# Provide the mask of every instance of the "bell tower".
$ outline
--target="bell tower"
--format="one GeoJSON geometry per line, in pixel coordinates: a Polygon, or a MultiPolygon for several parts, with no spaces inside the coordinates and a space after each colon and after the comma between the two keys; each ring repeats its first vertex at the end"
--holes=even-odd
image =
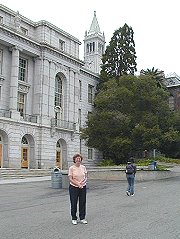
{"type": "Polygon", "coordinates": [[[101,33],[99,25],[97,19],[96,15],[96,11],[94,11],[94,15],[90,28],[90,30],[85,32],[84,45],[84,57],[85,67],[91,71],[95,73],[99,74],[101,69],[100,66],[102,62],[101,60],[103,53],[104,55],[105,47],[105,38],[104,33],[105,32],[101,33]]]}

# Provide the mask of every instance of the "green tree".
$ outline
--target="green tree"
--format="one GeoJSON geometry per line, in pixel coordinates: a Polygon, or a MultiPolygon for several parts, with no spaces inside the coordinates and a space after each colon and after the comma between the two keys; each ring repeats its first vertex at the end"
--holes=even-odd
{"type": "Polygon", "coordinates": [[[157,69],[155,69],[154,67],[151,69],[147,68],[146,70],[142,69],[140,72],[141,75],[145,75],[149,76],[154,80],[156,81],[158,87],[164,87],[163,80],[164,82],[165,76],[164,71],[157,69]]]}
{"type": "Polygon", "coordinates": [[[174,158],[180,158],[180,112],[178,111],[176,112],[172,112],[172,116],[169,120],[169,125],[171,125],[169,129],[169,131],[165,132],[162,138],[162,143],[160,149],[161,152],[166,156],[174,158]]]}
{"type": "Polygon", "coordinates": [[[132,74],[133,76],[136,70],[136,60],[135,43],[133,37],[134,34],[133,29],[126,24],[124,24],[124,26],[115,31],[108,46],[107,47],[105,53],[102,58],[101,75],[100,77],[103,82],[109,80],[109,78],[118,78],[123,75],[132,74]]]}
{"type": "MultiPolygon", "coordinates": [[[[89,117],[87,123],[87,125],[83,130],[82,138],[87,140],[87,145],[98,149],[103,152],[104,158],[112,159],[117,163],[125,161],[131,152],[148,149],[149,150],[154,148],[158,149],[162,149],[162,140],[169,131],[174,119],[168,105],[168,93],[161,88],[157,87],[156,82],[152,80],[149,80],[149,76],[140,76],[138,77],[130,75],[123,76],[118,79],[112,79],[103,84],[101,91],[97,95],[95,99],[95,109],[89,117]]],[[[175,131],[179,132],[177,127],[175,131]]]]}

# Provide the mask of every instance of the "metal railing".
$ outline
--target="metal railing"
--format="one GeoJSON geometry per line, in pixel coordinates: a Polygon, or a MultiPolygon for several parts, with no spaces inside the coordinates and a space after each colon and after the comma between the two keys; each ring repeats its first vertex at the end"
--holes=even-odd
{"type": "Polygon", "coordinates": [[[30,115],[24,114],[21,116],[21,120],[28,122],[35,123],[37,123],[37,116],[33,115],[30,115]]]}
{"type": "MultiPolygon", "coordinates": [[[[37,116],[33,115],[23,114],[20,115],[20,120],[23,121],[35,123],[37,123],[37,116]]],[[[12,118],[12,115],[10,110],[4,110],[0,109],[0,117],[8,118],[12,118]]]]}
{"type": "Polygon", "coordinates": [[[64,129],[71,130],[75,131],[76,129],[76,123],[63,120],[59,120],[59,119],[52,118],[51,121],[51,127],[55,127],[64,129]]]}

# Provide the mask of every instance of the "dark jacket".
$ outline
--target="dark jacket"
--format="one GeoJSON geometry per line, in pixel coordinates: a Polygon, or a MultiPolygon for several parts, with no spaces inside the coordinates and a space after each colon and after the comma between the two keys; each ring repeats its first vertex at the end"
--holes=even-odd
{"type": "Polygon", "coordinates": [[[132,163],[128,164],[126,166],[126,174],[134,174],[135,176],[136,172],[136,165],[135,165],[132,163]]]}

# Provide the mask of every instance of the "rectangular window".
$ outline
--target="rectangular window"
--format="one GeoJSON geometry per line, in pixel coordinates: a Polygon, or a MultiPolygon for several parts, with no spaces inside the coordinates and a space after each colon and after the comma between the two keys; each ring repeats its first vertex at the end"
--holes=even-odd
{"type": "Polygon", "coordinates": [[[88,103],[92,104],[93,102],[94,91],[94,87],[92,85],[88,85],[88,103]]]}
{"type": "Polygon", "coordinates": [[[20,112],[20,114],[23,118],[24,115],[25,109],[25,95],[21,93],[18,93],[18,97],[17,108],[18,112],[20,112]]]}
{"type": "Polygon", "coordinates": [[[2,74],[2,70],[3,56],[3,50],[0,49],[0,74],[2,74]]]}
{"type": "Polygon", "coordinates": [[[65,42],[59,39],[59,49],[63,51],[65,50],[65,42]]]}
{"type": "Polygon", "coordinates": [[[82,97],[82,83],[79,79],[79,98],[81,101],[82,97]]]}
{"type": "Polygon", "coordinates": [[[21,31],[24,35],[28,35],[28,30],[26,28],[22,27],[21,26],[21,31]]]}
{"type": "Polygon", "coordinates": [[[93,149],[92,148],[88,148],[88,159],[92,160],[93,158],[93,149]]]}
{"type": "Polygon", "coordinates": [[[27,60],[22,58],[19,58],[19,71],[18,80],[22,81],[26,81],[27,73],[27,60]]]}

